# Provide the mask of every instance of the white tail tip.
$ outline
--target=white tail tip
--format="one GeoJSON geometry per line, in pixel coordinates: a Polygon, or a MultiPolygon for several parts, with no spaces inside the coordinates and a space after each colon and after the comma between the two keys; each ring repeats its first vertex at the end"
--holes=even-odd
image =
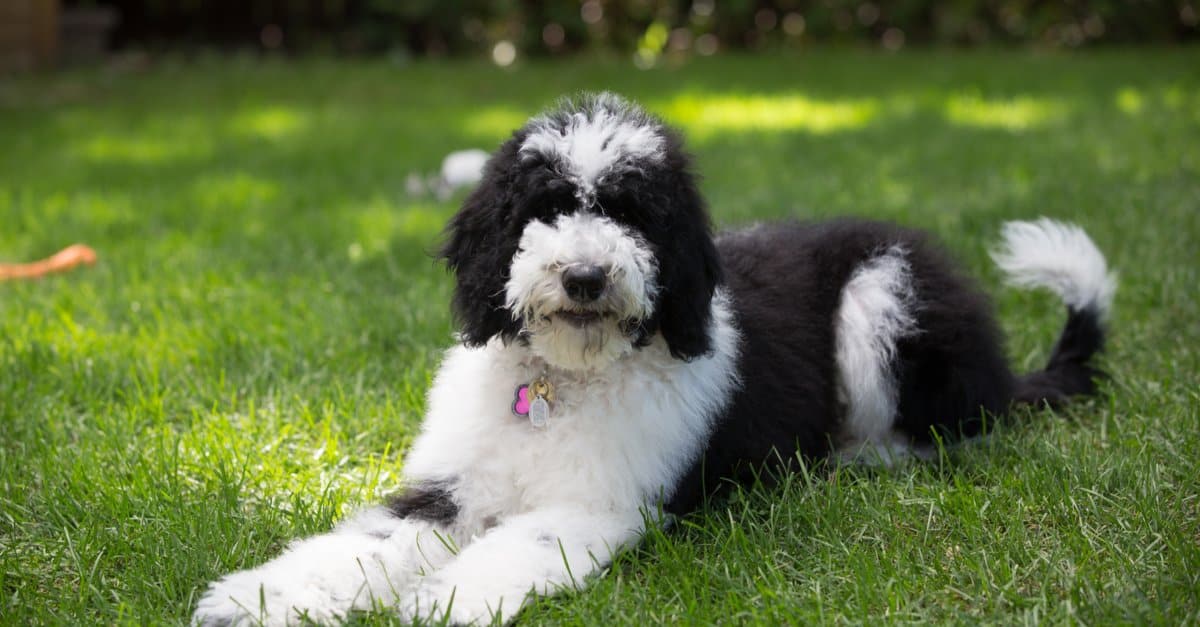
{"type": "Polygon", "coordinates": [[[1092,309],[1103,317],[1108,314],[1116,287],[1116,276],[1108,271],[1105,258],[1085,232],[1078,226],[1044,218],[1034,221],[1014,221],[1005,224],[1002,231],[1002,242],[991,254],[994,261],[1008,276],[1010,284],[1028,288],[1043,287],[1059,295],[1067,306],[1074,310],[1092,309]]]}

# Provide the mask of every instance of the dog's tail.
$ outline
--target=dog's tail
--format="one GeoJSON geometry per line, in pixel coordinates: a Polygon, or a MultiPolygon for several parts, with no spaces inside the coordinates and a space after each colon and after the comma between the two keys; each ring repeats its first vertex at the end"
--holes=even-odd
{"type": "Polygon", "coordinates": [[[1020,403],[1059,405],[1071,396],[1095,393],[1095,380],[1103,373],[1090,362],[1104,346],[1106,321],[1116,287],[1116,275],[1109,273],[1104,257],[1084,231],[1077,226],[1043,218],[1032,222],[1011,222],[1004,225],[1001,245],[992,252],[992,258],[1007,275],[1011,284],[1027,288],[1044,287],[1058,294],[1067,307],[1067,322],[1044,369],[1018,377],[1015,400],[1020,403]]]}

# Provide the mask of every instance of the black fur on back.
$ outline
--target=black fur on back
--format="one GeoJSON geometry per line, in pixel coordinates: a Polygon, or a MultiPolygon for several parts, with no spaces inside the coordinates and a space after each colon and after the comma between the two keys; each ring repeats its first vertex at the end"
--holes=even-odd
{"type": "Polygon", "coordinates": [[[820,461],[833,450],[844,411],[836,396],[835,319],[844,286],[859,266],[897,245],[903,249],[913,280],[917,334],[899,341],[894,366],[898,388],[898,413],[894,427],[918,444],[978,435],[988,417],[1002,416],[1013,402],[1060,402],[1070,395],[1092,393],[1096,371],[1087,363],[1102,344],[1103,334],[1094,311],[1073,312],[1047,369],[1019,378],[1013,375],[1006,361],[1001,333],[992,315],[990,300],[959,272],[947,254],[924,233],[887,224],[850,219],[814,224],[790,223],[756,227],[720,236],[718,245],[743,342],[737,370],[742,383],[705,449],[668,502],[667,511],[688,512],[729,478],[743,483],[762,469],[779,469],[798,457],[820,461]]]}

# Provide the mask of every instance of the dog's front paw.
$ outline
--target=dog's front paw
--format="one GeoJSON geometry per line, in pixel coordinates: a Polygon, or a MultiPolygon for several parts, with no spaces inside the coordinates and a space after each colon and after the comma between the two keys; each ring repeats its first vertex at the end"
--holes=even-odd
{"type": "Polygon", "coordinates": [[[400,616],[407,621],[417,620],[456,625],[490,625],[498,618],[511,616],[516,608],[502,608],[500,600],[490,601],[486,595],[474,594],[469,590],[460,589],[441,580],[435,576],[430,576],[416,586],[398,606],[400,616]]]}
{"type": "Polygon", "coordinates": [[[324,624],[334,622],[341,617],[340,606],[328,591],[316,585],[304,585],[297,582],[272,581],[262,573],[253,570],[235,573],[213,583],[199,601],[191,623],[198,627],[231,627],[243,625],[283,626],[314,622],[324,624]]]}

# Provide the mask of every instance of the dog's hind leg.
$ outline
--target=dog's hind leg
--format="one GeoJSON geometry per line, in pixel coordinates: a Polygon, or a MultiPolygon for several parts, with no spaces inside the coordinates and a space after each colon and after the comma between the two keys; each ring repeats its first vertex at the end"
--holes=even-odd
{"type": "Polygon", "coordinates": [[[844,410],[837,451],[838,458],[844,461],[890,464],[912,452],[905,438],[898,436],[893,429],[897,411],[897,385],[895,372],[898,342],[917,332],[915,302],[910,265],[904,247],[896,246],[862,264],[843,288],[835,320],[836,361],[838,377],[838,396],[844,410]]]}
{"type": "Polygon", "coordinates": [[[878,256],[864,262],[844,287],[835,322],[840,396],[845,408],[839,453],[840,457],[887,463],[912,455],[931,456],[936,438],[972,437],[982,431],[986,417],[1004,414],[1013,397],[1015,382],[1004,355],[1000,332],[992,317],[990,302],[956,268],[941,250],[923,237],[901,236],[878,256]]]}

